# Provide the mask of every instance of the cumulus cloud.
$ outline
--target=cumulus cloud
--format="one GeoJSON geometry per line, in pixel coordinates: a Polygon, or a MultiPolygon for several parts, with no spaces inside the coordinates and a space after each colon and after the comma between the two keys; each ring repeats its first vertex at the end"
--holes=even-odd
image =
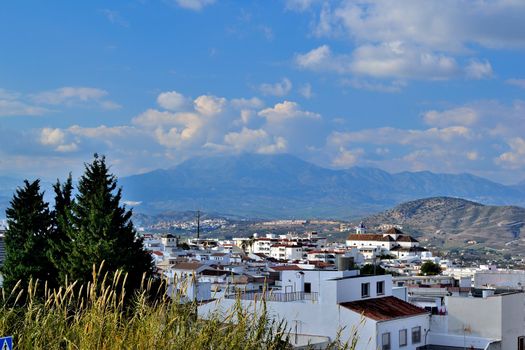
{"type": "Polygon", "coordinates": [[[495,159],[496,163],[505,167],[509,169],[517,169],[525,167],[525,139],[521,137],[516,137],[511,139],[507,143],[510,149],[508,152],[504,152],[495,159]]]}
{"type": "Polygon", "coordinates": [[[475,123],[479,120],[479,116],[477,112],[474,108],[470,107],[459,107],[443,111],[439,111],[433,110],[425,112],[423,116],[424,121],[429,125],[443,127],[443,126],[460,125],[467,126],[471,125],[475,123]]]}
{"type": "Polygon", "coordinates": [[[71,152],[76,151],[78,147],[76,143],[74,142],[69,143],[65,143],[66,135],[64,131],[60,129],[56,128],[42,128],[40,136],[40,142],[42,145],[49,146],[53,147],[57,152],[71,152]]]}
{"type": "Polygon", "coordinates": [[[291,91],[292,87],[292,82],[287,78],[283,78],[281,81],[273,84],[265,83],[261,84],[259,87],[260,92],[264,94],[265,95],[269,95],[273,96],[282,97],[286,95],[291,91]]]}
{"type": "Polygon", "coordinates": [[[348,150],[343,147],[339,147],[339,152],[332,161],[332,165],[336,167],[347,168],[354,166],[358,161],[360,156],[364,155],[364,150],[360,148],[352,150],[348,150]]]}
{"type": "Polygon", "coordinates": [[[164,92],[158,95],[157,100],[158,105],[163,108],[169,110],[176,111],[181,110],[187,107],[188,101],[186,97],[179,93],[175,91],[171,91],[167,92],[164,92]]]}
{"type": "Polygon", "coordinates": [[[473,79],[484,79],[493,77],[493,70],[491,65],[487,60],[483,61],[473,60],[465,67],[466,77],[473,79]]]}
{"type": "Polygon", "coordinates": [[[301,68],[316,71],[330,71],[343,74],[350,74],[368,76],[375,78],[414,79],[445,79],[458,76],[461,70],[454,58],[441,54],[434,54],[430,52],[420,51],[401,42],[397,41],[373,45],[362,45],[356,48],[351,55],[347,54],[333,54],[329,46],[323,45],[306,53],[296,55],[295,62],[301,68]]]}
{"type": "Polygon", "coordinates": [[[463,52],[473,43],[487,48],[502,47],[512,48],[525,46],[525,29],[520,21],[525,14],[525,2],[501,0],[473,2],[432,0],[422,2],[417,0],[399,1],[377,0],[358,1],[344,1],[334,2],[332,7],[324,7],[323,21],[319,20],[322,29],[315,31],[320,35],[332,35],[341,31],[352,40],[363,42],[381,42],[404,41],[435,51],[463,52]]]}
{"type": "Polygon", "coordinates": [[[268,108],[261,110],[258,114],[266,119],[270,123],[278,123],[284,121],[288,119],[303,118],[312,119],[321,119],[321,116],[318,114],[313,112],[301,110],[299,106],[296,102],[284,101],[283,103],[278,103],[273,107],[268,108]]]}
{"type": "Polygon", "coordinates": [[[210,116],[215,115],[221,113],[226,103],[226,99],[213,96],[206,95],[202,95],[194,100],[194,104],[196,111],[205,115],[210,116]]]}
{"type": "Polygon", "coordinates": [[[54,128],[43,128],[41,132],[40,141],[43,145],[58,145],[64,142],[65,136],[64,132],[61,130],[57,128],[53,129],[54,128]]]}
{"type": "Polygon", "coordinates": [[[482,79],[491,78],[495,75],[490,62],[476,57],[476,49],[480,48],[492,49],[525,47],[525,27],[521,25],[521,19],[525,14],[525,2],[503,0],[471,2],[434,0],[424,1],[411,0],[405,1],[372,0],[356,1],[342,0],[324,3],[319,9],[318,17],[312,31],[317,37],[329,39],[336,37],[340,40],[346,39],[353,44],[352,49],[346,52],[333,53],[330,47],[326,44],[295,56],[295,64],[302,69],[334,72],[339,74],[367,76],[376,79],[448,79],[455,78],[482,79]],[[471,57],[470,61],[465,62],[464,56],[471,57]]]}

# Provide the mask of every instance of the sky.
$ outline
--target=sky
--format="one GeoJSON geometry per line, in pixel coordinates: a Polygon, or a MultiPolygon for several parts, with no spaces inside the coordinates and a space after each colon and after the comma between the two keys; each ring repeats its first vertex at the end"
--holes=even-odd
{"type": "Polygon", "coordinates": [[[509,185],[525,179],[525,0],[371,0],[349,1],[291,0],[274,1],[192,0],[46,1],[20,0],[0,3],[0,175],[51,179],[79,173],[95,152],[106,155],[116,175],[123,176],[174,166],[191,157],[251,152],[265,154],[288,153],[328,168],[375,167],[391,172],[428,171],[443,173],[470,173],[509,185]]]}

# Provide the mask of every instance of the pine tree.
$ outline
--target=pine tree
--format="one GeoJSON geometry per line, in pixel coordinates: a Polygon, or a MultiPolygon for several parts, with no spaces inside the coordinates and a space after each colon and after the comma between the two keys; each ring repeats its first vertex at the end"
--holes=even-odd
{"type": "Polygon", "coordinates": [[[55,278],[55,269],[48,257],[48,239],[52,224],[52,218],[47,204],[43,198],[43,192],[40,192],[40,180],[30,182],[26,180],[23,187],[17,189],[6,212],[8,228],[5,234],[5,240],[6,258],[2,269],[4,278],[3,287],[8,290],[12,289],[20,279],[22,288],[26,287],[31,278],[36,279],[43,283],[47,281],[53,283],[55,278]]]}
{"type": "Polygon", "coordinates": [[[90,282],[93,265],[99,266],[104,260],[104,268],[111,273],[118,269],[128,273],[127,285],[131,290],[138,287],[144,273],[150,278],[153,271],[153,263],[150,255],[144,250],[142,239],[138,239],[131,220],[132,212],[120,204],[122,193],[121,188],[117,188],[117,181],[115,176],[110,173],[105,161],[105,157],[99,157],[96,153],[93,162],[85,165],[85,172],[79,181],[77,198],[71,203],[71,214],[66,232],[68,239],[68,253],[64,260],[62,275],[66,274],[70,280],[77,280],[82,283],[90,282]]]}
{"type": "Polygon", "coordinates": [[[59,180],[53,185],[53,187],[55,194],[55,207],[52,213],[53,221],[53,228],[50,235],[49,242],[50,248],[49,257],[57,270],[57,274],[56,278],[57,282],[65,280],[65,275],[62,267],[69,252],[70,241],[67,234],[68,228],[71,227],[72,214],[71,209],[72,201],[73,183],[71,175],[70,173],[66,181],[63,185],[59,180]]]}

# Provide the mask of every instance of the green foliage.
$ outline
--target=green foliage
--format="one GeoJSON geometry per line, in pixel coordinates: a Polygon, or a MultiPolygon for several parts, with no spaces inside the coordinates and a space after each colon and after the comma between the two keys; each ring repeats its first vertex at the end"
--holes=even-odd
{"type": "Polygon", "coordinates": [[[65,240],[62,245],[63,256],[61,260],[61,275],[63,279],[66,275],[69,280],[77,280],[81,284],[87,283],[91,278],[91,266],[98,266],[104,261],[104,265],[107,271],[121,270],[128,274],[128,282],[126,286],[130,289],[135,289],[139,286],[143,273],[149,278],[153,272],[153,264],[150,254],[144,250],[142,239],[137,237],[136,232],[131,221],[132,212],[121,205],[122,191],[117,185],[116,177],[110,173],[105,161],[105,157],[99,157],[95,154],[93,162],[85,165],[85,172],[78,182],[78,195],[68,203],[68,198],[71,194],[71,184],[69,180],[62,188],[58,183],[54,188],[60,203],[65,205],[65,209],[57,208],[58,228],[65,240]]]}
{"type": "Polygon", "coordinates": [[[271,320],[266,313],[254,313],[237,305],[224,313],[214,313],[204,320],[196,317],[197,302],[183,303],[181,292],[169,298],[165,296],[154,301],[149,301],[148,296],[155,293],[151,289],[152,283],[144,283],[135,295],[132,303],[127,302],[122,287],[127,277],[119,271],[110,279],[108,274],[102,275],[93,271],[93,281],[85,285],[69,284],[58,290],[52,291],[34,282],[29,283],[27,293],[23,293],[17,288],[9,294],[0,293],[0,333],[13,335],[17,349],[81,349],[85,350],[150,349],[166,350],[177,349],[264,349],[273,350],[289,348],[283,323],[271,320]],[[45,299],[36,298],[36,294],[43,294],[45,299]]]}
{"type": "Polygon", "coordinates": [[[431,261],[425,261],[421,266],[421,270],[420,268],[421,275],[437,275],[441,273],[441,269],[440,265],[431,261]]]}
{"type": "Polygon", "coordinates": [[[5,234],[5,243],[6,257],[2,270],[4,278],[3,286],[7,290],[12,290],[19,280],[24,288],[30,279],[51,280],[56,280],[56,271],[47,254],[49,250],[48,240],[52,227],[52,218],[47,203],[44,202],[39,180],[32,182],[26,180],[23,187],[17,189],[6,212],[7,221],[9,227],[5,234]]]}
{"type": "Polygon", "coordinates": [[[375,266],[372,264],[366,264],[361,267],[360,272],[361,275],[382,275],[386,274],[386,270],[382,267],[381,266],[376,264],[375,266]]]}

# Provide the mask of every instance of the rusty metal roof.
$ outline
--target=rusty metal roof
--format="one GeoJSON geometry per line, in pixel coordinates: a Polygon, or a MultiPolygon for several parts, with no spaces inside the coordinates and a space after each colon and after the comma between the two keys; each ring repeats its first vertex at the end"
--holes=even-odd
{"type": "Polygon", "coordinates": [[[385,321],[405,317],[409,317],[428,314],[426,310],[392,296],[387,296],[385,297],[368,299],[350,302],[340,303],[340,305],[353,311],[362,314],[366,317],[378,321],[385,321]]]}

